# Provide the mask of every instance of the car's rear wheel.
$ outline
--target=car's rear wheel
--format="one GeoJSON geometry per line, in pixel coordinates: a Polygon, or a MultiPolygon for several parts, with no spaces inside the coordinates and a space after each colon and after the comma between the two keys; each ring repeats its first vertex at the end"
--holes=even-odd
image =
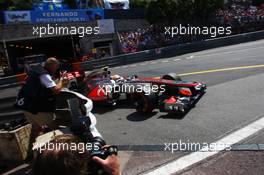
{"type": "Polygon", "coordinates": [[[152,94],[147,95],[143,93],[135,93],[137,94],[133,94],[133,101],[137,112],[147,114],[147,113],[151,113],[155,108],[157,105],[157,95],[154,93],[150,93],[152,94]]]}
{"type": "Polygon", "coordinates": [[[179,76],[175,73],[170,73],[165,75],[164,76],[163,74],[162,79],[169,80],[182,81],[181,77],[179,76]]]}

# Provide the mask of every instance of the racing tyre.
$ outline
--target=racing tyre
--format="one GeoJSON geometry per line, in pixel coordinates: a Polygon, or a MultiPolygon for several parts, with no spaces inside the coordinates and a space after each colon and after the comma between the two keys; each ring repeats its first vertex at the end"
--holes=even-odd
{"type": "Polygon", "coordinates": [[[164,76],[163,74],[162,79],[169,80],[182,81],[181,77],[179,76],[175,73],[170,73],[165,75],[164,76]]]}
{"type": "Polygon", "coordinates": [[[152,93],[148,95],[147,95],[143,93],[136,93],[138,94],[133,94],[133,98],[132,96],[136,109],[137,112],[145,114],[150,113],[154,110],[157,105],[157,97],[156,93],[152,93]]]}

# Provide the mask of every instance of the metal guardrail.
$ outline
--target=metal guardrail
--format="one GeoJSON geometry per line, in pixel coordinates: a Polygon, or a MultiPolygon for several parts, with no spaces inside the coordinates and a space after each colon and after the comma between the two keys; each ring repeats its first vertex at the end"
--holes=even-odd
{"type": "MultiPolygon", "coordinates": [[[[264,30],[260,31],[242,34],[212,39],[207,39],[207,40],[190,43],[159,48],[157,53],[156,49],[147,50],[135,53],[133,53],[117,56],[102,59],[86,61],[86,62],[73,63],[72,66],[73,70],[82,70],[84,71],[96,69],[106,66],[117,66],[129,64],[144,61],[152,60],[169,57],[203,50],[208,49],[225,46],[247,42],[256,40],[260,39],[264,39],[264,30]]],[[[21,74],[17,75],[3,78],[0,79],[0,89],[8,88],[13,86],[18,85],[25,79],[26,74],[21,74]]]]}
{"type": "Polygon", "coordinates": [[[9,88],[21,85],[21,84],[25,79],[27,75],[25,74],[27,73],[22,73],[24,74],[19,74],[12,76],[1,78],[0,79],[0,90],[9,88]]]}
{"type": "Polygon", "coordinates": [[[156,51],[156,49],[147,50],[139,52],[107,58],[79,63],[78,62],[74,68],[76,70],[91,70],[102,67],[107,66],[115,66],[129,64],[144,61],[152,60],[169,57],[203,50],[208,49],[225,46],[247,42],[256,40],[260,39],[264,39],[264,30],[260,31],[242,34],[212,39],[208,39],[203,41],[199,41],[191,43],[176,45],[159,48],[159,52],[156,51]]]}

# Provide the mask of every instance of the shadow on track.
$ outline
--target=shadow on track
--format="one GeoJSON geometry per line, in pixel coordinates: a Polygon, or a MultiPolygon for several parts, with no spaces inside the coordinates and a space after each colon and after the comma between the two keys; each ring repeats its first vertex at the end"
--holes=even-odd
{"type": "MultiPolygon", "coordinates": [[[[113,111],[117,109],[134,109],[133,105],[131,105],[131,103],[127,101],[123,101],[122,103],[119,103],[114,106],[106,105],[99,105],[94,106],[93,113],[102,114],[113,111]]],[[[196,107],[196,105],[205,94],[205,91],[200,97],[196,99],[194,103],[190,106],[192,107],[183,113],[184,114],[178,113],[168,113],[162,114],[156,119],[169,119],[182,120],[192,109],[196,107]]],[[[127,120],[134,122],[139,122],[147,120],[152,117],[159,113],[158,111],[154,111],[149,114],[145,114],[139,113],[135,111],[127,116],[127,120]]]]}
{"type": "Polygon", "coordinates": [[[106,104],[94,103],[92,112],[95,114],[104,114],[108,112],[111,112],[117,109],[133,109],[133,107],[130,102],[125,101],[121,101],[123,102],[117,102],[117,104],[115,105],[106,104]]]}
{"type": "Polygon", "coordinates": [[[127,120],[134,122],[139,122],[147,120],[152,117],[156,115],[158,112],[152,112],[149,114],[141,114],[137,112],[133,112],[135,113],[130,114],[127,116],[127,120]]]}
{"type": "Polygon", "coordinates": [[[184,117],[188,114],[190,110],[189,110],[183,114],[178,114],[170,113],[163,115],[159,116],[158,119],[175,119],[180,120],[184,119],[184,117]]]}

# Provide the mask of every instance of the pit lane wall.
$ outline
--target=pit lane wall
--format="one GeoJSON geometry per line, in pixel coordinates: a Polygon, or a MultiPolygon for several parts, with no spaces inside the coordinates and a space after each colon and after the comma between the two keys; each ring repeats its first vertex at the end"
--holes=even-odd
{"type": "MultiPolygon", "coordinates": [[[[122,55],[101,59],[96,60],[92,60],[84,62],[74,63],[72,66],[73,70],[79,70],[86,71],[101,68],[107,66],[113,67],[123,65],[130,64],[138,62],[154,60],[157,59],[170,57],[203,50],[214,48],[231,45],[263,39],[264,39],[264,30],[260,31],[242,34],[212,39],[207,39],[207,40],[177,45],[170,46],[156,49],[147,50],[139,52],[122,55]]],[[[23,81],[26,75],[24,74],[17,75],[3,78],[0,79],[0,89],[4,89],[18,85],[23,81]]]]}

